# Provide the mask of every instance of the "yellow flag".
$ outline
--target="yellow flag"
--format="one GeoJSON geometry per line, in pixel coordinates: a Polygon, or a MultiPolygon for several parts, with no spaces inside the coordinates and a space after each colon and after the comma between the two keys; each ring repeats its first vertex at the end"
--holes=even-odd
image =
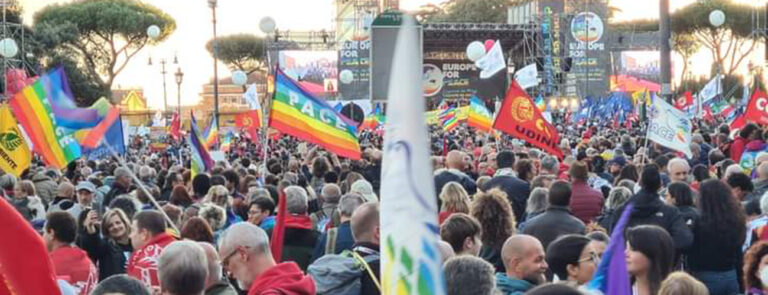
{"type": "Polygon", "coordinates": [[[19,128],[16,120],[10,109],[6,104],[0,107],[0,169],[8,173],[13,174],[19,177],[23,171],[30,166],[32,154],[19,128]]]}

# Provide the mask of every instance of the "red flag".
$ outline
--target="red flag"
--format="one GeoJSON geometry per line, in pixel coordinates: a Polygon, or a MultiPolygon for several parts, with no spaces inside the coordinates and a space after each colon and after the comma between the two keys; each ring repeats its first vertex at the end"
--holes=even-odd
{"type": "Polygon", "coordinates": [[[740,115],[730,123],[730,129],[732,130],[741,129],[745,124],[746,126],[747,121],[744,114],[740,115]]]}
{"type": "Polygon", "coordinates": [[[675,100],[674,106],[679,110],[683,110],[688,106],[693,105],[693,99],[692,94],[690,91],[686,91],[683,96],[675,100]]]}
{"type": "Polygon", "coordinates": [[[261,119],[260,110],[251,110],[238,114],[235,118],[235,123],[236,127],[246,130],[253,141],[256,141],[258,137],[258,128],[261,127],[261,119]]]}
{"type": "Polygon", "coordinates": [[[743,116],[745,120],[757,123],[758,124],[764,125],[768,124],[768,110],[765,109],[768,105],[768,99],[765,93],[756,88],[748,104],[745,112],[743,116]]]}
{"type": "Polygon", "coordinates": [[[551,154],[562,158],[563,154],[558,145],[560,141],[559,134],[556,129],[543,118],[540,111],[525,91],[514,81],[512,81],[498,114],[494,124],[494,129],[502,131],[513,136],[524,140],[533,145],[538,147],[551,154]]]}
{"type": "Polygon", "coordinates": [[[271,247],[271,251],[275,262],[280,263],[282,260],[282,254],[284,238],[285,230],[285,223],[287,216],[286,200],[285,195],[283,190],[279,190],[279,200],[277,217],[276,223],[273,230],[270,243],[271,247]]]}
{"type": "Polygon", "coordinates": [[[172,137],[176,140],[178,140],[181,138],[181,134],[180,129],[181,131],[181,125],[180,118],[178,113],[174,113],[171,123],[171,128],[170,132],[172,137]]]}
{"type": "Polygon", "coordinates": [[[619,122],[619,112],[615,113],[613,120],[613,127],[614,129],[618,129],[620,125],[619,122]]]}
{"type": "Polygon", "coordinates": [[[709,106],[705,106],[702,108],[703,112],[703,119],[710,122],[715,121],[714,115],[712,112],[711,108],[709,106]]]}
{"type": "Polygon", "coordinates": [[[33,295],[60,294],[53,265],[50,259],[43,239],[16,210],[6,200],[0,200],[0,225],[0,235],[7,237],[6,241],[0,244],[0,294],[28,294],[33,295]]]}

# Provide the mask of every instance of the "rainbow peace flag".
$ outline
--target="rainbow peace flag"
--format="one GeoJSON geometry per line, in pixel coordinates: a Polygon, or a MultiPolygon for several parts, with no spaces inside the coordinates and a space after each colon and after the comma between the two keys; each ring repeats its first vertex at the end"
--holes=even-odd
{"type": "Polygon", "coordinates": [[[456,108],[446,106],[441,112],[439,116],[439,120],[445,132],[451,131],[453,129],[458,126],[459,120],[457,114],[456,108]]]}
{"type": "Polygon", "coordinates": [[[203,136],[204,141],[207,148],[210,149],[218,142],[218,126],[215,114],[212,114],[211,120],[209,124],[204,131],[203,136]]]}
{"type": "Polygon", "coordinates": [[[537,108],[542,112],[546,111],[546,104],[543,97],[540,95],[536,97],[534,102],[537,108]]]}
{"type": "Polygon", "coordinates": [[[384,124],[387,118],[382,114],[379,106],[377,105],[373,112],[367,116],[365,118],[361,126],[361,129],[367,129],[374,130],[378,128],[384,124]]]}
{"type": "Polygon", "coordinates": [[[52,80],[50,74],[45,74],[32,84],[25,87],[10,100],[10,105],[17,120],[29,138],[33,146],[33,151],[39,154],[46,165],[60,169],[65,168],[67,164],[81,156],[81,148],[77,141],[69,134],[63,131],[57,122],[51,102],[49,93],[59,93],[64,91],[61,82],[55,82],[56,78],[52,80]]]}
{"type": "Polygon", "coordinates": [[[105,110],[101,110],[102,105],[95,104],[88,108],[80,108],[76,106],[73,96],[68,85],[68,80],[63,69],[60,67],[40,78],[43,84],[44,89],[48,95],[50,106],[53,111],[55,120],[58,126],[73,130],[77,130],[94,127],[100,123],[104,116],[105,110]]]}
{"type": "Polygon", "coordinates": [[[231,149],[232,143],[232,132],[227,132],[227,133],[222,140],[222,142],[220,148],[221,151],[227,152],[231,149]]]}
{"type": "Polygon", "coordinates": [[[209,170],[214,166],[214,162],[210,155],[208,150],[204,143],[203,143],[201,134],[197,126],[197,123],[193,113],[190,111],[191,118],[190,131],[187,138],[191,151],[191,173],[192,177],[198,174],[209,170]]]}
{"type": "Polygon", "coordinates": [[[477,96],[473,96],[470,100],[470,105],[468,118],[467,122],[468,126],[474,127],[480,130],[488,132],[492,130],[493,117],[483,103],[477,96]]]}
{"type": "Polygon", "coordinates": [[[302,140],[321,146],[327,150],[341,156],[356,160],[361,159],[361,154],[355,123],[342,116],[323,100],[317,98],[286,75],[278,67],[275,77],[275,90],[269,120],[269,126],[282,132],[296,137],[302,140]]]}

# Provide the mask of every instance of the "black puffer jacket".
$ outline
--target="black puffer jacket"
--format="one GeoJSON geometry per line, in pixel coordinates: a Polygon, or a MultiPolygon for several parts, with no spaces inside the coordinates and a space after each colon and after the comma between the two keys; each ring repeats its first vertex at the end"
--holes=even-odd
{"type": "Polygon", "coordinates": [[[113,275],[125,273],[128,256],[132,250],[131,244],[125,245],[120,245],[111,239],[101,237],[98,231],[94,234],[89,234],[85,231],[80,231],[77,244],[80,248],[86,251],[93,262],[98,265],[99,275],[99,281],[103,280],[113,275]]]}
{"type": "Polygon", "coordinates": [[[626,204],[621,206],[612,216],[611,229],[611,233],[628,203],[634,203],[634,208],[627,225],[627,229],[639,225],[656,225],[665,229],[671,236],[674,242],[676,249],[680,250],[685,249],[691,246],[693,242],[693,235],[690,228],[685,224],[685,220],[677,208],[666,205],[655,192],[650,192],[644,189],[632,197],[626,204]]]}

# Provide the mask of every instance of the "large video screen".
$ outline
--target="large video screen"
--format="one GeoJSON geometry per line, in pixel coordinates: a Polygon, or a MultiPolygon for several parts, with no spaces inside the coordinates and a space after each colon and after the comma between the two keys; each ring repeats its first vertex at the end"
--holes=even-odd
{"type": "Polygon", "coordinates": [[[338,92],[338,51],[280,51],[279,56],[279,65],[285,74],[298,81],[305,89],[314,94],[322,96],[331,96],[338,92]]]}
{"type": "Polygon", "coordinates": [[[621,60],[618,73],[648,80],[657,81],[660,74],[660,55],[659,51],[623,51],[621,54],[621,60]]]}

